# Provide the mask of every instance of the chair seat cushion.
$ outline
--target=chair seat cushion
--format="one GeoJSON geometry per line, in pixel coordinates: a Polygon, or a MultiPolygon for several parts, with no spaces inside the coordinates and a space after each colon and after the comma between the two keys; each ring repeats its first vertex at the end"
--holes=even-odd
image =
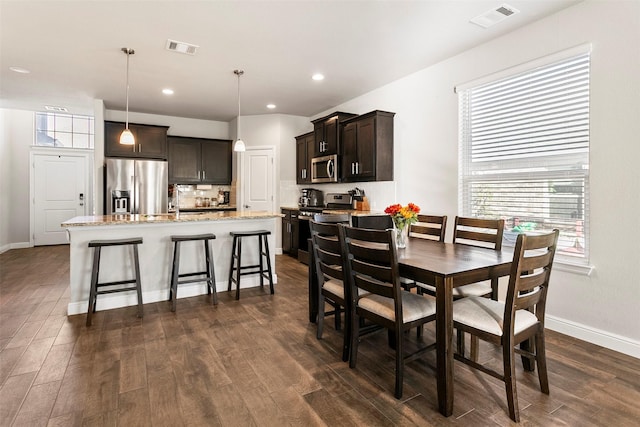
{"type": "MultiPolygon", "coordinates": [[[[344,300],[344,291],[343,282],[339,280],[335,279],[330,279],[325,282],[322,287],[324,291],[326,291],[344,300]]],[[[359,294],[362,295],[368,294],[368,292],[361,289],[359,289],[359,294]]]]}
{"type": "MultiPolygon", "coordinates": [[[[403,317],[404,324],[418,319],[430,316],[435,314],[436,310],[435,302],[431,299],[415,294],[407,292],[401,292],[402,297],[403,317]]],[[[371,294],[359,299],[358,305],[362,308],[373,313],[390,320],[395,320],[394,304],[393,299],[371,294]]]]}
{"type": "MultiPolygon", "coordinates": [[[[470,297],[458,300],[453,303],[453,317],[454,323],[460,323],[479,330],[484,331],[497,336],[503,336],[503,320],[505,308],[505,303],[481,297],[470,297]]],[[[517,310],[515,317],[514,334],[516,335],[520,332],[539,322],[537,318],[533,313],[526,310],[517,310]]]]}
{"type": "MultiPolygon", "coordinates": [[[[476,296],[483,296],[492,293],[491,281],[485,281],[453,288],[453,294],[454,298],[458,298],[476,296]]],[[[426,290],[430,293],[435,295],[436,289],[434,286],[417,282],[416,285],[426,290]]]]}

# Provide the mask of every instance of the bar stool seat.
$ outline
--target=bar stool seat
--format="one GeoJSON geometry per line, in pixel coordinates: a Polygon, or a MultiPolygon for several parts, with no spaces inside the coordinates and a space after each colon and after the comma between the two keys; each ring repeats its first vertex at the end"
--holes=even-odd
{"type": "Polygon", "coordinates": [[[177,290],[177,285],[182,284],[207,281],[207,294],[213,293],[213,304],[218,305],[217,297],[216,284],[213,261],[211,255],[209,244],[210,240],[216,239],[215,235],[211,233],[205,234],[191,235],[174,235],[170,236],[171,240],[174,244],[174,248],[169,298],[171,302],[171,311],[175,312],[176,308],[177,290]],[[179,274],[180,258],[180,243],[189,241],[203,241],[205,254],[205,270],[201,271],[179,274]],[[181,280],[184,276],[191,278],[181,280]]]}
{"type": "Polygon", "coordinates": [[[272,233],[267,230],[257,230],[255,231],[247,231],[229,232],[233,239],[232,252],[229,272],[228,287],[228,291],[231,291],[233,282],[236,286],[236,294],[235,299],[239,301],[240,293],[240,277],[246,275],[260,274],[260,286],[264,289],[264,278],[269,279],[270,293],[274,295],[274,288],[268,241],[267,236],[272,233]],[[258,237],[259,247],[259,264],[242,266],[242,238],[258,237]]]}
{"type": "Polygon", "coordinates": [[[96,240],[88,242],[88,247],[94,248],[93,261],[89,302],[86,322],[86,326],[91,326],[92,322],[91,318],[96,309],[97,296],[105,294],[132,291],[137,291],[138,307],[138,317],[143,317],[143,308],[140,275],[138,249],[138,245],[143,243],[143,239],[139,237],[134,238],[107,240],[96,240]],[[131,279],[125,280],[106,282],[99,283],[99,275],[101,251],[102,247],[117,246],[124,246],[127,245],[133,245],[133,250],[135,277],[131,279]],[[132,284],[135,283],[135,286],[119,287],[114,286],[132,284]],[[107,287],[110,289],[100,290],[99,288],[107,287]]]}

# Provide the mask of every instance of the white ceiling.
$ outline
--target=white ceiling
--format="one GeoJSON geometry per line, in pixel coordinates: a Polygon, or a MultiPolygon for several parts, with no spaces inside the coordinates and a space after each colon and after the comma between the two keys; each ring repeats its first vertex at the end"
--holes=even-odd
{"type": "Polygon", "coordinates": [[[313,115],[574,4],[576,0],[506,0],[520,12],[486,30],[468,22],[471,18],[503,4],[500,0],[358,1],[149,1],[138,0],[118,1],[0,0],[0,107],[43,111],[45,105],[64,106],[72,113],[92,114],[95,99],[103,99],[107,109],[125,110],[126,55],[120,49],[128,46],[137,52],[130,58],[130,111],[213,120],[228,121],[237,116],[237,79],[232,70],[239,68],[245,71],[241,81],[242,115],[277,113],[307,116],[313,115]],[[201,46],[194,57],[164,50],[168,38],[201,46]],[[321,71],[327,78],[320,82],[311,81],[311,74],[321,71]],[[8,69],[13,66],[30,70],[31,74],[18,74],[8,69]],[[160,92],[165,87],[171,87],[176,93],[168,98],[160,92]],[[267,110],[266,103],[277,104],[276,110],[267,110]]]}

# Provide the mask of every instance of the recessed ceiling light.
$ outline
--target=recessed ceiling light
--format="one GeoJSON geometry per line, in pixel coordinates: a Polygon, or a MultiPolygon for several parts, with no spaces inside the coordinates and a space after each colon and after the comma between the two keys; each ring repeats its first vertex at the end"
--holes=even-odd
{"type": "Polygon", "coordinates": [[[29,74],[30,72],[30,70],[24,68],[12,66],[13,67],[9,67],[10,70],[21,74],[29,74]]]}
{"type": "Polygon", "coordinates": [[[162,89],[162,93],[166,95],[173,95],[174,93],[174,91],[173,90],[169,88],[164,88],[166,89],[162,89]]]}
{"type": "Polygon", "coordinates": [[[275,109],[276,107],[276,105],[274,104],[268,104],[265,106],[269,109],[275,109]]]}
{"type": "Polygon", "coordinates": [[[317,73],[312,76],[312,78],[313,80],[318,81],[324,80],[324,75],[319,73],[317,73]]]}

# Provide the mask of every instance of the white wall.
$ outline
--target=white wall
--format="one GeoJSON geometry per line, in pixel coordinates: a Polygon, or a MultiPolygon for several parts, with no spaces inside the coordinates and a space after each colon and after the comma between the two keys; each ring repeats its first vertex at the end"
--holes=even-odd
{"type": "Polygon", "coordinates": [[[590,149],[591,203],[591,263],[596,269],[590,277],[562,271],[558,265],[553,273],[547,309],[547,325],[554,329],[640,357],[640,248],[640,229],[637,218],[640,207],[640,169],[636,166],[640,155],[640,96],[640,1],[619,1],[614,8],[608,2],[586,1],[542,20],[336,107],[320,115],[336,110],[358,113],[379,109],[395,112],[395,165],[396,193],[383,194],[378,204],[416,202],[425,212],[444,213],[453,218],[457,213],[458,109],[454,86],[548,55],[585,43],[592,43],[591,92],[591,145],[590,149]]]}

